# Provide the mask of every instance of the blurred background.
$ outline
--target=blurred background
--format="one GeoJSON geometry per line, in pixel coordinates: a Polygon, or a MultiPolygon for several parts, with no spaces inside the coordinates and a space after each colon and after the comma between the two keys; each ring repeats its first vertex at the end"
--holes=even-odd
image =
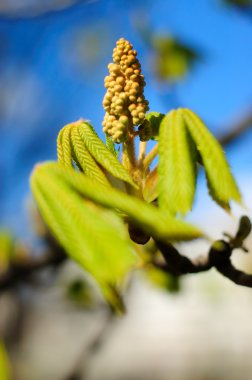
{"type": "MultiPolygon", "coordinates": [[[[137,51],[147,83],[145,94],[150,103],[150,110],[166,113],[172,108],[187,107],[196,112],[224,145],[227,156],[243,196],[244,208],[234,205],[232,217],[219,209],[208,196],[204,177],[200,173],[195,208],[189,219],[199,225],[214,239],[219,239],[224,231],[235,232],[240,214],[252,215],[252,37],[252,4],[250,0],[166,0],[43,0],[0,0],[0,249],[7,251],[14,250],[24,260],[28,254],[40,255],[42,251],[52,249],[52,244],[34,210],[29,187],[29,176],[35,164],[40,161],[56,159],[56,138],[60,127],[81,117],[92,121],[100,137],[104,139],[101,124],[104,113],[101,103],[105,92],[103,83],[116,41],[121,37],[129,40],[137,51]]],[[[154,284],[141,274],[135,276],[127,294],[128,315],[122,319],[111,318],[95,289],[90,296],[89,288],[94,286],[73,263],[40,272],[24,284],[11,284],[0,293],[0,335],[6,344],[14,380],[152,380],[188,380],[251,379],[252,326],[250,319],[252,308],[252,291],[232,284],[215,271],[183,278],[179,284],[158,282],[154,284]]],[[[247,255],[237,251],[234,260],[241,269],[252,270],[252,239],[246,243],[251,253],[247,255]]],[[[181,251],[189,255],[206,252],[208,244],[203,241],[192,244],[181,245],[181,251]]],[[[0,345],[0,361],[6,349],[0,345]]],[[[2,259],[0,270],[8,263],[2,259]]]]}

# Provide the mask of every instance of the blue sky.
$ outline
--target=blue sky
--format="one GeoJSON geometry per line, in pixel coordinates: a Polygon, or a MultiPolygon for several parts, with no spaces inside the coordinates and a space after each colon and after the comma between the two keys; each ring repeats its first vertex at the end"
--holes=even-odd
{"type": "MultiPolygon", "coordinates": [[[[131,41],[138,52],[147,81],[146,94],[152,110],[168,112],[174,103],[169,98],[169,86],[160,88],[151,68],[151,55],[136,27],[137,20],[145,19],[154,34],[171,34],[200,51],[202,58],[193,68],[188,75],[177,87],[177,95],[178,105],[191,108],[199,114],[215,134],[221,134],[252,106],[252,18],[231,7],[224,6],[220,0],[160,1],[100,0],[85,5],[81,3],[67,10],[33,18],[0,18],[0,82],[1,86],[0,103],[0,134],[1,138],[0,165],[1,182],[0,187],[0,225],[11,228],[18,234],[22,234],[27,225],[25,199],[29,198],[29,174],[36,162],[56,158],[55,140],[59,129],[65,124],[81,117],[91,120],[100,135],[103,112],[101,104],[104,94],[103,79],[107,72],[107,63],[111,61],[112,50],[117,39],[123,36],[131,41]]],[[[227,153],[235,174],[239,178],[251,177],[252,161],[252,132],[248,132],[227,149],[227,153]]]]}

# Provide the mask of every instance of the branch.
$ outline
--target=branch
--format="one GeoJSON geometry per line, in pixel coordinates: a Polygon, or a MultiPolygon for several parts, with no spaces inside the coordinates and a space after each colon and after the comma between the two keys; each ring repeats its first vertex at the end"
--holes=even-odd
{"type": "Polygon", "coordinates": [[[13,263],[7,271],[0,275],[0,293],[16,285],[20,282],[28,280],[33,273],[48,267],[56,267],[62,263],[66,258],[64,250],[51,240],[50,243],[50,247],[52,248],[49,254],[48,254],[36,259],[31,259],[28,261],[23,262],[13,263]]]}
{"type": "Polygon", "coordinates": [[[231,131],[219,137],[219,141],[223,146],[228,144],[232,142],[238,137],[252,127],[252,113],[249,113],[238,122],[234,125],[227,129],[231,131]]]}
{"type": "Polygon", "coordinates": [[[89,375],[90,363],[92,360],[102,347],[105,342],[108,335],[110,329],[112,328],[115,321],[115,315],[111,310],[106,308],[106,314],[104,320],[99,329],[95,333],[93,337],[87,346],[83,350],[80,356],[77,360],[70,372],[67,376],[65,380],[83,380],[88,379],[89,375]]]}
{"type": "Polygon", "coordinates": [[[157,246],[157,247],[164,257],[165,263],[154,262],[154,265],[164,271],[176,276],[184,275],[190,273],[195,273],[210,270],[211,266],[209,262],[208,257],[200,257],[195,260],[191,260],[187,257],[180,254],[176,248],[170,243],[164,243],[159,241],[155,241],[157,246]]]}
{"type": "Polygon", "coordinates": [[[236,236],[232,238],[229,235],[229,241],[219,240],[215,242],[210,249],[208,255],[191,260],[187,257],[180,254],[176,248],[169,243],[165,243],[158,241],[156,241],[157,246],[163,256],[165,263],[154,262],[154,265],[164,271],[172,274],[176,276],[206,271],[214,267],[219,272],[223,275],[228,278],[236,284],[248,287],[252,287],[252,274],[248,274],[235,268],[231,261],[231,257],[232,253],[235,248],[240,248],[246,251],[246,249],[243,245],[243,241],[247,237],[251,230],[251,223],[247,217],[241,217],[240,224],[236,236]]]}

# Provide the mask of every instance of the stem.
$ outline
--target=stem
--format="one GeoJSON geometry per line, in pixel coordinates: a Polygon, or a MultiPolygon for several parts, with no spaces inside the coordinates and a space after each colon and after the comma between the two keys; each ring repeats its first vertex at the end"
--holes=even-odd
{"type": "Polygon", "coordinates": [[[142,198],[142,172],[140,167],[139,169],[137,158],[136,160],[134,141],[134,135],[130,135],[128,139],[129,140],[124,143],[123,142],[122,163],[123,165],[127,170],[131,176],[133,180],[139,187],[138,191],[134,190],[130,185],[130,187],[126,185],[128,190],[130,194],[133,194],[138,197],[142,198]]]}
{"type": "Polygon", "coordinates": [[[145,157],[147,145],[147,142],[143,141],[140,141],[139,146],[138,164],[139,168],[140,167],[143,165],[143,161],[145,157]]]}
{"type": "Polygon", "coordinates": [[[143,162],[143,165],[145,169],[149,169],[148,168],[156,156],[157,156],[158,152],[158,145],[157,143],[154,147],[148,154],[145,158],[143,162]]]}
{"type": "Polygon", "coordinates": [[[135,154],[134,137],[129,136],[128,141],[127,141],[123,143],[122,162],[123,166],[127,169],[129,173],[133,176],[136,168],[136,158],[135,154]]]}

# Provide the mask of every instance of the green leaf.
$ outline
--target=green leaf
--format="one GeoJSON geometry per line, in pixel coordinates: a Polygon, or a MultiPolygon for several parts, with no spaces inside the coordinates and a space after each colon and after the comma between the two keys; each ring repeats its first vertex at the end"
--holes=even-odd
{"type": "Polygon", "coordinates": [[[166,242],[173,240],[190,240],[202,236],[202,232],[198,229],[190,224],[166,214],[154,206],[134,197],[124,193],[116,189],[100,185],[90,179],[82,174],[66,168],[56,163],[51,162],[38,166],[33,176],[39,177],[43,176],[45,183],[47,177],[53,178],[58,182],[62,182],[73,191],[94,202],[106,208],[122,211],[137,226],[158,240],[166,242]]]}
{"type": "Polygon", "coordinates": [[[93,158],[89,152],[80,136],[79,129],[76,125],[75,127],[71,129],[71,137],[72,151],[73,149],[72,155],[77,165],[81,168],[85,175],[96,180],[97,181],[106,185],[109,185],[109,182],[105,175],[101,169],[93,158]]]}
{"type": "Polygon", "coordinates": [[[168,36],[154,36],[152,43],[155,53],[155,66],[156,72],[159,78],[174,83],[186,76],[192,65],[200,58],[200,54],[196,50],[173,38],[167,35],[168,36]]]}
{"type": "Polygon", "coordinates": [[[203,165],[205,169],[210,196],[222,207],[228,211],[230,208],[229,203],[232,199],[239,203],[241,202],[241,197],[235,181],[233,177],[221,146],[215,138],[210,132],[199,117],[194,113],[188,109],[182,109],[183,116],[189,131],[195,143],[202,160],[203,165]]]}
{"type": "MultiPolygon", "coordinates": [[[[136,262],[136,258],[133,252],[128,235],[127,230],[118,216],[109,210],[104,209],[82,198],[78,192],[70,186],[63,176],[57,176],[50,168],[50,166],[57,168],[60,173],[65,173],[65,168],[60,164],[47,164],[45,165],[37,166],[32,175],[31,180],[31,186],[33,193],[43,217],[57,239],[72,259],[76,261],[91,274],[95,277],[107,299],[112,303],[118,302],[117,291],[117,287],[121,285],[124,277],[136,262]]],[[[93,185],[89,191],[93,191],[93,188],[100,188],[96,183],[82,174],[70,169],[78,177],[87,179],[85,186],[93,185]]],[[[108,189],[105,185],[103,189],[108,189]]]]}
{"type": "Polygon", "coordinates": [[[2,230],[0,232],[0,275],[2,271],[3,273],[7,270],[12,259],[14,246],[13,239],[10,233],[6,231],[2,230]]]}
{"type": "Polygon", "coordinates": [[[91,306],[93,306],[94,300],[93,292],[92,291],[91,286],[85,278],[76,278],[70,282],[67,287],[66,292],[67,297],[74,302],[79,306],[87,308],[91,306]]]}
{"type": "Polygon", "coordinates": [[[58,135],[57,142],[57,151],[58,161],[65,165],[67,167],[71,167],[73,166],[72,161],[72,157],[71,136],[71,130],[74,124],[74,123],[66,126],[61,129],[58,135]]]}
{"type": "Polygon", "coordinates": [[[96,180],[101,183],[109,185],[108,179],[99,166],[90,154],[81,138],[79,133],[78,126],[80,122],[76,122],[67,125],[61,129],[58,135],[57,143],[57,147],[58,161],[64,164],[63,166],[72,167],[74,162],[80,170],[84,172],[88,176],[96,180]]]}
{"type": "Polygon", "coordinates": [[[156,140],[157,138],[158,140],[159,130],[159,129],[161,122],[165,115],[161,113],[157,112],[150,112],[146,114],[145,119],[150,123],[152,130],[152,138],[156,140]]]}
{"type": "Polygon", "coordinates": [[[146,274],[149,281],[155,286],[165,291],[172,292],[178,292],[180,287],[179,281],[179,277],[163,271],[157,268],[150,266],[146,268],[145,273],[146,274]]]}
{"type": "Polygon", "coordinates": [[[57,145],[58,161],[62,163],[67,167],[73,167],[73,162],[75,162],[78,168],[88,176],[93,178],[99,182],[108,185],[115,182],[116,186],[123,187],[125,182],[127,182],[137,189],[137,185],[132,180],[125,168],[120,163],[117,158],[103,143],[99,138],[91,125],[81,121],[77,121],[77,122],[69,124],[62,128],[57,139],[57,145]],[[123,183],[120,184],[121,180],[123,183]]]}
{"type": "Polygon", "coordinates": [[[106,133],[106,145],[110,152],[116,157],[118,157],[118,153],[115,147],[115,145],[110,135],[106,133]]]}
{"type": "Polygon", "coordinates": [[[10,370],[10,366],[8,358],[4,345],[3,345],[0,340],[0,379],[3,380],[10,380],[11,378],[10,370]]]}
{"type": "Polygon", "coordinates": [[[115,156],[105,145],[99,138],[91,126],[88,123],[84,122],[79,125],[79,131],[82,139],[85,145],[90,153],[97,162],[111,174],[115,177],[126,182],[130,184],[137,189],[137,186],[132,180],[128,172],[122,165],[115,156]]]}
{"type": "Polygon", "coordinates": [[[196,180],[196,174],[195,149],[194,144],[187,131],[186,128],[182,112],[179,110],[174,110],[167,114],[163,119],[160,126],[159,135],[159,149],[158,180],[158,185],[159,195],[158,200],[160,208],[165,211],[170,212],[173,214],[179,213],[186,214],[192,207],[195,192],[196,180]]]}
{"type": "Polygon", "coordinates": [[[138,128],[138,134],[141,142],[142,141],[147,141],[151,139],[153,140],[157,140],[158,139],[159,127],[161,122],[164,115],[160,113],[156,112],[149,112],[149,113],[145,115],[145,117],[144,121],[138,128]]]}

